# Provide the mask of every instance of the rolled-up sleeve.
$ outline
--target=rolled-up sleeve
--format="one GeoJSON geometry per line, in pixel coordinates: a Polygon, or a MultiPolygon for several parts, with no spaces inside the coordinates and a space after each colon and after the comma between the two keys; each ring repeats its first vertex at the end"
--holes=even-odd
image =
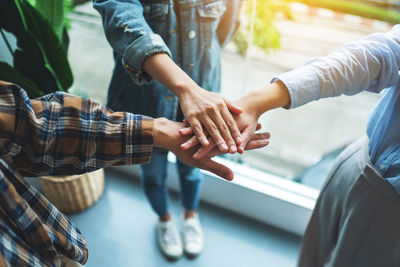
{"type": "Polygon", "coordinates": [[[30,100],[24,91],[15,85],[0,83],[0,114],[2,118],[0,128],[2,149],[11,157],[14,165],[24,176],[62,175],[79,174],[93,171],[108,166],[115,166],[129,164],[140,164],[149,162],[153,147],[153,118],[122,112],[113,112],[100,103],[59,92],[51,94],[35,100],[30,100]]]}
{"type": "Polygon", "coordinates": [[[143,15],[143,7],[139,0],[130,0],[126,1],[118,0],[93,0],[93,6],[101,15],[106,36],[109,43],[117,54],[121,55],[124,66],[135,83],[140,84],[152,81],[151,77],[142,69],[143,62],[150,56],[157,53],[165,53],[171,56],[171,52],[159,34],[154,33],[146,21],[143,15]]]}
{"type": "Polygon", "coordinates": [[[289,91],[291,99],[291,109],[321,98],[337,96],[342,94],[349,95],[353,95],[365,90],[372,92],[379,92],[386,88],[392,87],[398,84],[399,78],[400,54],[400,26],[395,26],[392,31],[386,34],[373,34],[360,41],[349,43],[341,47],[327,57],[323,57],[312,59],[304,66],[284,74],[276,76],[271,82],[279,80],[285,84],[289,91]]]}

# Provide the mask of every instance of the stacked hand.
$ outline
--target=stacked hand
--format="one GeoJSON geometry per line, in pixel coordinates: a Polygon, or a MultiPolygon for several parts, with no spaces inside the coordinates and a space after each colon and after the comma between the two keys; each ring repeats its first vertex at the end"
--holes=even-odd
{"type": "Polygon", "coordinates": [[[151,76],[177,95],[183,113],[192,127],[193,132],[197,137],[201,144],[205,146],[209,144],[204,131],[207,131],[212,139],[223,153],[229,152],[233,153],[237,152],[238,148],[242,143],[242,137],[233,116],[241,113],[243,111],[235,105],[216,93],[210,92],[200,87],[181,69],[174,63],[168,55],[162,53],[155,54],[146,59],[143,64],[143,69],[151,76]]]}
{"type": "MultiPolygon", "coordinates": [[[[185,127],[185,124],[171,121],[164,118],[159,118],[154,120],[154,146],[168,150],[174,153],[180,161],[188,164],[211,172],[227,180],[233,180],[233,172],[225,166],[212,160],[212,157],[223,153],[218,148],[212,149],[216,146],[214,145],[200,158],[194,158],[193,154],[200,148],[200,144],[190,147],[192,148],[181,149],[181,145],[191,139],[193,135],[189,136],[185,136],[179,133],[179,130],[185,127]]],[[[268,144],[269,133],[257,134],[253,134],[250,139],[245,148],[246,150],[260,148],[268,144]]],[[[209,144],[206,148],[210,148],[209,144]]]]}
{"type": "Polygon", "coordinates": [[[232,114],[239,114],[243,111],[237,106],[225,99],[221,95],[207,91],[199,87],[194,85],[191,89],[184,91],[178,95],[181,104],[181,108],[192,130],[191,133],[194,133],[201,144],[205,146],[209,145],[210,139],[214,141],[222,152],[237,153],[237,146],[242,145],[242,139],[241,134],[235,121],[232,114]],[[208,140],[205,134],[205,130],[209,134],[210,138],[208,140]]]}
{"type": "MultiPolygon", "coordinates": [[[[235,102],[237,106],[242,108],[242,113],[234,115],[235,122],[242,135],[242,142],[238,147],[238,152],[242,154],[245,149],[250,149],[259,148],[265,146],[269,143],[269,133],[263,133],[255,134],[255,131],[259,130],[262,126],[258,124],[258,119],[262,114],[271,109],[288,106],[290,105],[290,96],[287,88],[282,82],[278,81],[267,86],[267,87],[257,90],[252,91],[247,95],[235,102]]],[[[200,159],[205,156],[212,157],[213,155],[222,154],[216,149],[214,140],[211,135],[208,139],[209,144],[201,147],[194,153],[193,158],[200,159]]],[[[193,127],[187,127],[179,131],[184,136],[191,136],[191,138],[186,142],[181,145],[181,149],[187,150],[192,148],[198,146],[199,142],[197,136],[193,136],[193,127]]],[[[187,119],[186,124],[190,123],[187,119]]]]}
{"type": "Polygon", "coordinates": [[[254,134],[256,130],[260,128],[258,124],[258,118],[266,111],[274,108],[288,106],[290,102],[290,96],[288,90],[284,84],[280,82],[273,83],[262,89],[253,91],[234,104],[215,93],[206,90],[200,87],[181,69],[174,63],[168,55],[162,53],[153,55],[144,61],[143,68],[147,73],[177,95],[182,111],[186,118],[187,129],[184,125],[164,120],[154,122],[164,130],[169,130],[165,132],[158,132],[155,138],[162,137],[162,142],[158,146],[169,150],[176,154],[179,159],[189,164],[212,172],[228,180],[233,179],[233,172],[226,167],[211,160],[212,156],[224,153],[242,153],[246,149],[259,148],[268,145],[269,133],[254,134]]]}
{"type": "MultiPolygon", "coordinates": [[[[242,153],[247,150],[263,147],[269,144],[270,134],[266,132],[262,133],[254,133],[262,127],[258,122],[259,115],[252,109],[246,106],[241,114],[234,116],[237,126],[241,133],[243,142],[238,146],[238,152],[242,153]]],[[[195,159],[199,159],[205,156],[211,156],[221,154],[216,147],[215,143],[211,137],[208,138],[209,143],[208,145],[200,147],[193,156],[195,159]]],[[[192,127],[187,127],[179,131],[184,136],[192,136],[187,142],[183,143],[180,147],[185,150],[190,149],[198,145],[199,143],[197,136],[193,136],[193,131],[192,127]]],[[[244,106],[245,102],[242,100],[240,100],[235,103],[239,106],[244,106]]],[[[188,123],[188,120],[183,122],[188,123]]]]}

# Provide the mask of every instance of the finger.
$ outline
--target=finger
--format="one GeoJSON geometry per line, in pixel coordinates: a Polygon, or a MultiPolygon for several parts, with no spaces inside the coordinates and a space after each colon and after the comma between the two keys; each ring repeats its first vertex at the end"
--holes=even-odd
{"type": "Polygon", "coordinates": [[[192,137],[184,143],[180,145],[180,148],[184,150],[185,150],[195,147],[199,142],[196,136],[194,136],[192,137]]]}
{"type": "MultiPolygon", "coordinates": [[[[223,137],[228,147],[229,152],[233,154],[237,152],[237,148],[229,127],[228,126],[225,117],[218,113],[218,112],[214,112],[209,114],[216,124],[222,137],[223,137]]],[[[229,120],[229,116],[231,121],[228,123],[232,125],[230,126],[235,126],[237,132],[236,137],[240,137],[240,133],[232,116],[229,112],[225,106],[223,106],[221,112],[222,113],[224,113],[227,118],[227,120],[229,120]]]]}
{"type": "MultiPolygon", "coordinates": [[[[244,150],[250,150],[254,149],[261,148],[268,145],[269,143],[269,138],[271,137],[270,133],[266,132],[264,133],[258,133],[254,134],[250,141],[247,144],[244,150]]],[[[219,149],[214,147],[215,148],[205,150],[206,147],[202,147],[194,154],[198,153],[198,158],[206,157],[211,158],[215,156],[223,154],[219,149]]]]}
{"type": "Polygon", "coordinates": [[[244,151],[244,149],[247,143],[252,137],[254,134],[253,128],[251,127],[247,127],[243,130],[242,135],[243,143],[238,146],[238,151],[241,155],[244,151]]]}
{"type": "Polygon", "coordinates": [[[214,157],[215,156],[220,155],[223,153],[216,147],[215,147],[205,155],[203,156],[210,158],[214,157]]]}
{"type": "Polygon", "coordinates": [[[249,142],[252,141],[265,139],[269,139],[270,137],[270,133],[268,132],[264,132],[262,133],[258,133],[254,134],[249,142]]]}
{"type": "Polygon", "coordinates": [[[258,140],[252,140],[248,142],[245,148],[245,150],[249,150],[258,149],[266,146],[270,143],[268,139],[262,139],[258,140]]]}
{"type": "Polygon", "coordinates": [[[234,177],[234,175],[232,171],[227,167],[221,164],[214,161],[209,158],[204,158],[198,161],[200,163],[198,167],[211,172],[220,177],[225,179],[229,181],[232,181],[234,177]]]}
{"type": "MultiPolygon", "coordinates": [[[[219,151],[220,151],[219,148],[217,148],[214,142],[210,137],[209,139],[209,145],[207,146],[202,146],[193,154],[193,158],[198,159],[202,158],[203,157],[210,151],[215,148],[216,149],[219,151]]],[[[224,152],[220,152],[221,155],[224,152]]]]}
{"type": "MultiPolygon", "coordinates": [[[[260,133],[254,134],[250,141],[247,144],[244,150],[250,150],[264,147],[269,144],[270,133],[266,132],[264,133],[260,133]]],[[[219,155],[223,154],[222,153],[218,148],[214,148],[205,154],[203,153],[204,147],[201,147],[197,152],[195,152],[200,154],[199,158],[202,157],[208,157],[210,158],[219,155]]]]}
{"type": "Polygon", "coordinates": [[[240,145],[243,141],[242,136],[236,122],[233,117],[232,115],[226,107],[224,107],[221,112],[222,117],[226,124],[229,129],[230,133],[230,134],[237,145],[240,145]]]}
{"type": "Polygon", "coordinates": [[[214,141],[218,146],[221,151],[225,153],[228,151],[228,147],[225,142],[220,133],[217,127],[211,119],[207,117],[203,123],[204,126],[214,141]]]}
{"type": "MultiPolygon", "coordinates": [[[[190,121],[191,128],[192,128],[195,134],[199,141],[203,146],[207,146],[209,144],[207,139],[205,135],[204,134],[203,129],[200,123],[197,119],[192,119],[192,121],[190,121]]],[[[215,128],[215,125],[214,126],[215,128]]]]}
{"type": "Polygon", "coordinates": [[[185,136],[194,134],[194,132],[192,128],[190,127],[185,127],[187,128],[180,129],[179,132],[182,136],[185,136]]]}
{"type": "Polygon", "coordinates": [[[225,102],[227,106],[228,110],[234,114],[238,115],[242,113],[243,112],[242,108],[238,106],[232,102],[228,100],[224,99],[225,102]]]}

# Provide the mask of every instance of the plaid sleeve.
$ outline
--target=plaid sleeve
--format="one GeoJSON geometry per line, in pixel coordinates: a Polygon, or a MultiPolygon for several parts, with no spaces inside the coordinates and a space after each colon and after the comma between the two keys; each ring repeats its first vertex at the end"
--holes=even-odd
{"type": "Polygon", "coordinates": [[[8,123],[4,134],[8,134],[11,140],[6,146],[9,154],[13,159],[16,169],[26,176],[79,174],[96,170],[103,167],[130,164],[140,164],[149,161],[153,146],[153,119],[143,116],[120,112],[113,112],[100,103],[59,92],[54,93],[35,100],[30,100],[24,91],[15,85],[0,83],[0,93],[2,97],[0,108],[5,125],[9,120],[14,123],[8,123]],[[5,115],[11,117],[6,119],[5,115]]]}

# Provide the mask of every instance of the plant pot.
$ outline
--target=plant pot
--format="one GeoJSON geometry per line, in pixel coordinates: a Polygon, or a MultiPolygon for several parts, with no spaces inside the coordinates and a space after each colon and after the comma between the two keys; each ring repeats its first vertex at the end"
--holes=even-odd
{"type": "Polygon", "coordinates": [[[104,190],[104,186],[105,182],[103,169],[101,169],[96,171],[80,175],[66,176],[53,176],[41,177],[39,180],[43,194],[60,210],[65,213],[73,213],[82,211],[88,208],[98,201],[104,190]]]}

